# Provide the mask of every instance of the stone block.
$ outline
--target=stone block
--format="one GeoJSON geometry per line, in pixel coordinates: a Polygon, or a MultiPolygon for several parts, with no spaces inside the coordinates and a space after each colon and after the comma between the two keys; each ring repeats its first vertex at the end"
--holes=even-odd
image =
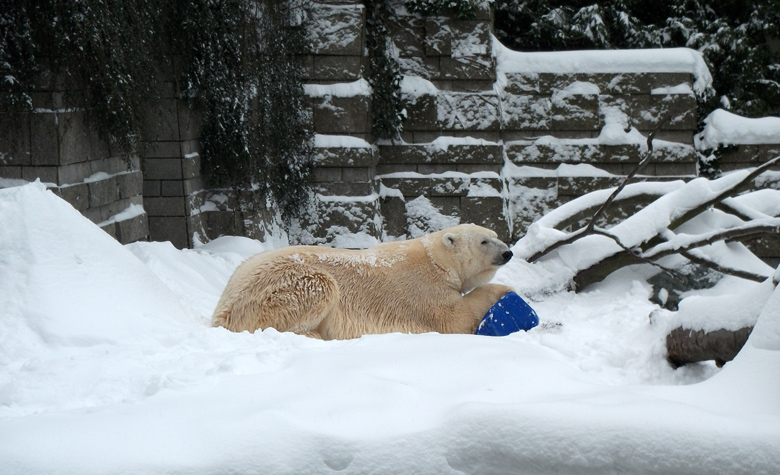
{"type": "Polygon", "coordinates": [[[119,199],[119,194],[115,178],[112,175],[104,179],[93,181],[87,183],[89,192],[89,207],[97,207],[105,205],[119,199]]]}
{"type": "MultiPolygon", "coordinates": [[[[451,37],[451,58],[456,59],[461,58],[468,59],[492,57],[491,34],[491,23],[479,20],[458,20],[450,23],[451,37]]],[[[495,79],[495,73],[491,76],[495,79]]]]}
{"type": "Polygon", "coordinates": [[[146,111],[145,118],[149,134],[148,139],[153,142],[178,141],[182,139],[179,132],[178,109],[177,99],[161,99],[146,111]]]}
{"type": "Polygon", "coordinates": [[[456,171],[462,173],[470,174],[486,172],[492,172],[498,174],[500,174],[503,168],[503,164],[457,164],[455,170],[456,171]]]}
{"type": "Polygon", "coordinates": [[[406,237],[406,231],[405,202],[401,197],[389,195],[380,198],[380,210],[383,218],[384,230],[388,236],[397,237],[406,237]]]}
{"type": "MultiPolygon", "coordinates": [[[[30,118],[31,114],[24,113],[18,115],[13,118],[14,123],[19,125],[10,129],[0,130],[0,167],[18,165],[31,165],[30,118]]],[[[7,114],[0,113],[0,123],[10,123],[10,119],[7,114]]]]}
{"type": "Polygon", "coordinates": [[[161,188],[161,197],[179,197],[184,196],[183,184],[183,180],[164,180],[160,182],[161,188]]]}
{"type": "Polygon", "coordinates": [[[575,177],[559,177],[558,182],[558,192],[559,196],[565,195],[568,196],[581,196],[594,191],[612,187],[619,185],[623,178],[619,176],[612,177],[594,176],[577,176],[575,177]]]}
{"type": "Polygon", "coordinates": [[[77,183],[81,182],[93,174],[90,162],[82,162],[78,163],[73,163],[59,167],[58,178],[59,184],[63,185],[77,183]]]}
{"type": "Polygon", "coordinates": [[[110,174],[117,174],[140,169],[140,158],[136,155],[125,157],[118,156],[95,159],[88,162],[90,166],[92,174],[100,172],[104,172],[110,174]]]}
{"type": "Polygon", "coordinates": [[[662,126],[662,130],[696,130],[696,98],[691,94],[667,94],[665,95],[632,95],[629,101],[631,109],[631,125],[640,130],[654,130],[664,120],[668,117],[670,121],[662,126]]]}
{"type": "Polygon", "coordinates": [[[307,30],[310,50],[312,54],[329,55],[361,56],[364,44],[363,37],[364,15],[364,7],[358,4],[334,5],[314,4],[310,10],[310,19],[307,30]]]}
{"type": "MultiPolygon", "coordinates": [[[[775,158],[780,157],[780,143],[776,144],[765,144],[759,145],[759,161],[762,163],[767,162],[775,158]]],[[[780,142],[780,138],[778,138],[778,142],[780,142]]]]}
{"type": "Polygon", "coordinates": [[[349,233],[354,234],[366,234],[370,236],[379,237],[380,230],[376,226],[377,222],[378,206],[377,200],[369,199],[365,201],[355,200],[343,201],[336,199],[321,200],[316,203],[318,226],[309,244],[329,244],[339,237],[349,233]]]}
{"type": "Polygon", "coordinates": [[[22,179],[32,182],[39,178],[42,183],[53,184],[59,184],[58,175],[58,166],[32,166],[30,167],[22,167],[22,179]]]}
{"type": "Polygon", "coordinates": [[[143,213],[134,217],[116,222],[116,238],[120,243],[125,244],[148,239],[149,233],[149,226],[147,214],[143,213]]]}
{"type": "Polygon", "coordinates": [[[623,163],[636,164],[641,160],[642,154],[638,145],[624,144],[626,145],[601,145],[600,148],[603,154],[599,161],[611,163],[621,162],[623,163]]]}
{"type": "Polygon", "coordinates": [[[695,162],[688,163],[656,163],[652,164],[655,176],[684,176],[689,177],[696,176],[697,172],[697,167],[695,162]]]}
{"type": "Polygon", "coordinates": [[[507,94],[516,95],[536,95],[540,94],[539,85],[539,75],[535,73],[506,73],[507,83],[504,90],[507,94]]]}
{"type": "Polygon", "coordinates": [[[452,52],[452,33],[450,25],[451,19],[444,17],[427,17],[425,20],[425,30],[424,47],[426,56],[451,56],[452,52]]]}
{"type": "Polygon", "coordinates": [[[372,167],[376,165],[377,159],[375,152],[375,148],[371,147],[317,147],[313,150],[314,162],[318,167],[372,167]]]}
{"type": "Polygon", "coordinates": [[[143,180],[143,196],[148,197],[157,197],[161,196],[161,180],[143,180]]]}
{"type": "Polygon", "coordinates": [[[367,183],[373,181],[373,171],[369,168],[359,168],[343,168],[342,173],[342,178],[345,182],[362,183],[367,183]]]}
{"type": "Polygon", "coordinates": [[[239,234],[236,227],[236,214],[229,211],[209,211],[211,212],[202,213],[202,217],[205,221],[205,225],[207,236],[212,239],[225,235],[235,235],[239,234]]]}
{"type": "MultiPolygon", "coordinates": [[[[376,175],[380,178],[384,176],[399,173],[408,173],[417,171],[417,165],[413,164],[386,164],[388,165],[379,164],[376,168],[376,175]]],[[[0,172],[2,169],[0,167],[0,172]]]]}
{"type": "Polygon", "coordinates": [[[635,75],[634,84],[640,93],[645,94],[649,94],[658,89],[665,88],[671,88],[682,85],[686,85],[691,86],[694,81],[693,75],[689,73],[657,73],[640,73],[635,75]]]}
{"type": "Polygon", "coordinates": [[[467,176],[462,177],[458,176],[457,177],[435,178],[431,179],[429,192],[428,196],[432,197],[447,196],[465,196],[468,194],[470,187],[470,180],[467,176]]]}
{"type": "Polygon", "coordinates": [[[116,175],[116,182],[119,195],[119,198],[128,198],[132,196],[141,195],[144,193],[144,183],[143,176],[140,170],[136,170],[116,175]]]}
{"type": "Polygon", "coordinates": [[[185,201],[184,197],[144,197],[144,206],[147,212],[150,217],[164,217],[185,216],[185,201]]]}
{"type": "Polygon", "coordinates": [[[759,160],[759,145],[753,145],[743,144],[741,145],[734,145],[720,148],[719,151],[721,158],[721,163],[743,163],[745,167],[750,166],[755,166],[759,160]]]}
{"type": "Polygon", "coordinates": [[[143,175],[145,180],[178,180],[183,179],[182,164],[182,160],[178,158],[150,158],[148,157],[143,160],[143,175]]]}
{"type": "Polygon", "coordinates": [[[440,57],[440,78],[467,81],[489,81],[495,79],[495,64],[492,56],[484,55],[486,56],[456,57],[440,57]]]}
{"type": "Polygon", "coordinates": [[[547,130],[551,123],[551,110],[552,106],[550,97],[530,95],[515,95],[507,94],[502,105],[502,110],[504,126],[504,130],[547,130]]]}
{"type": "Polygon", "coordinates": [[[693,146],[689,145],[666,143],[668,144],[660,145],[656,144],[652,153],[652,162],[673,162],[696,163],[698,159],[697,157],[697,153],[693,146]]]}
{"type": "Polygon", "coordinates": [[[181,160],[182,176],[185,179],[190,179],[195,177],[200,176],[201,170],[201,158],[199,154],[195,153],[191,153],[183,156],[181,160]]]}
{"type": "Polygon", "coordinates": [[[0,168],[0,178],[13,179],[22,179],[22,169],[24,168],[26,169],[30,167],[15,166],[11,166],[3,165],[0,168]]]}
{"type": "Polygon", "coordinates": [[[456,196],[432,196],[427,198],[433,206],[444,216],[459,217],[460,213],[460,202],[461,198],[456,196]]]}
{"type": "Polygon", "coordinates": [[[149,229],[149,236],[152,241],[170,241],[176,247],[180,249],[186,248],[189,242],[186,218],[182,216],[178,217],[156,217],[149,215],[148,219],[149,229]]]}
{"type": "Polygon", "coordinates": [[[492,91],[488,93],[473,93],[441,92],[437,98],[437,121],[439,129],[451,131],[497,131],[501,130],[499,98],[492,91]]]}
{"type": "Polygon", "coordinates": [[[462,223],[471,223],[479,225],[495,231],[498,235],[498,239],[506,242],[510,242],[509,228],[504,211],[505,207],[503,199],[499,197],[462,197],[460,203],[460,219],[462,223]]]}
{"type": "Polygon", "coordinates": [[[108,222],[101,225],[100,228],[101,229],[112,237],[112,238],[117,239],[117,234],[116,223],[112,222],[108,222]]]}
{"type": "Polygon", "coordinates": [[[555,131],[562,130],[586,130],[591,131],[600,129],[598,96],[594,94],[584,95],[570,95],[560,91],[556,91],[551,98],[551,115],[550,128],[555,131]]]}
{"type": "Polygon", "coordinates": [[[418,164],[417,167],[417,172],[421,174],[439,174],[451,171],[453,171],[453,166],[446,164],[418,164]]]}
{"type": "Polygon", "coordinates": [[[360,96],[340,97],[327,95],[323,97],[312,98],[314,115],[314,129],[316,133],[323,134],[343,135],[367,133],[370,127],[369,122],[370,98],[366,96],[360,96]]]}
{"type": "Polygon", "coordinates": [[[188,140],[194,140],[200,138],[201,134],[202,126],[201,116],[198,112],[191,110],[183,100],[176,100],[177,116],[177,122],[173,123],[178,126],[178,138],[183,141],[188,140]]]}
{"type": "Polygon", "coordinates": [[[396,189],[405,197],[415,197],[430,194],[431,182],[429,178],[421,176],[419,177],[406,177],[402,178],[388,177],[385,176],[380,178],[381,183],[386,187],[396,189]]]}
{"type": "Polygon", "coordinates": [[[312,178],[315,183],[340,182],[342,181],[342,168],[333,168],[317,167],[314,168],[312,178]]]}
{"type": "Polygon", "coordinates": [[[59,187],[59,196],[61,197],[77,210],[81,211],[87,209],[90,205],[90,195],[89,188],[87,183],[79,183],[71,185],[67,185],[59,187]]]}
{"type": "Polygon", "coordinates": [[[181,149],[181,142],[177,141],[154,141],[145,143],[145,158],[167,158],[180,157],[183,153],[181,149]]]}
{"type": "Polygon", "coordinates": [[[435,56],[433,57],[400,57],[397,59],[401,75],[406,76],[418,76],[433,81],[438,80],[441,76],[441,70],[440,57],[435,56]]]}
{"type": "Polygon", "coordinates": [[[59,129],[56,114],[44,112],[42,113],[33,113],[30,117],[30,135],[31,145],[30,149],[31,159],[31,164],[36,166],[59,165],[59,129]]]}
{"type": "Polygon", "coordinates": [[[403,105],[407,112],[407,119],[404,124],[404,131],[433,131],[439,129],[438,116],[437,100],[436,96],[426,95],[417,97],[403,96],[403,105]]]}
{"type": "Polygon", "coordinates": [[[426,23],[424,19],[408,16],[399,17],[395,16],[391,16],[388,20],[387,25],[387,31],[398,52],[401,57],[421,57],[425,55],[425,45],[424,40],[426,23]]]}
{"type": "Polygon", "coordinates": [[[313,67],[311,75],[311,79],[322,81],[327,81],[350,82],[358,80],[361,74],[362,60],[361,56],[315,56],[313,62],[313,67]]]}
{"type": "Polygon", "coordinates": [[[302,74],[304,82],[309,82],[317,77],[314,72],[314,60],[315,56],[311,54],[307,54],[305,55],[301,55],[296,58],[298,61],[299,65],[303,70],[302,74]]]}
{"type": "Polygon", "coordinates": [[[188,179],[182,181],[183,191],[185,196],[190,196],[203,190],[204,190],[205,186],[203,178],[200,176],[194,178],[188,179]]]}
{"type": "Polygon", "coordinates": [[[371,183],[363,182],[364,183],[346,182],[325,182],[315,184],[314,187],[315,191],[325,196],[348,196],[352,197],[365,196],[371,194],[373,191],[373,187],[371,183]]]}
{"type": "Polygon", "coordinates": [[[383,145],[379,147],[380,159],[381,164],[474,164],[503,164],[503,150],[501,145],[483,145],[461,144],[453,143],[442,147],[428,144],[415,144],[383,145]]]}

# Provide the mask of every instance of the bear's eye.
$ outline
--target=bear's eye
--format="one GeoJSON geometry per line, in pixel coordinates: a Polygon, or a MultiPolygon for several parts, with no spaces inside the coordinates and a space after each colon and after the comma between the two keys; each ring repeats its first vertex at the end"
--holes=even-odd
{"type": "Polygon", "coordinates": [[[483,241],[479,244],[483,245],[487,245],[489,241],[487,240],[481,240],[483,241]]]}

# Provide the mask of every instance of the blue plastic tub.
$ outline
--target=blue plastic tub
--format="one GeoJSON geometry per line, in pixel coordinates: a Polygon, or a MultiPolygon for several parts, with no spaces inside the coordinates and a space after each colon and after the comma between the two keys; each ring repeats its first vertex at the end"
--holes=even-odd
{"type": "Polygon", "coordinates": [[[527,331],[539,324],[539,319],[536,313],[520,296],[513,292],[509,292],[502,297],[497,303],[492,306],[478,326],[475,334],[479,335],[496,336],[505,336],[521,330],[527,331]]]}

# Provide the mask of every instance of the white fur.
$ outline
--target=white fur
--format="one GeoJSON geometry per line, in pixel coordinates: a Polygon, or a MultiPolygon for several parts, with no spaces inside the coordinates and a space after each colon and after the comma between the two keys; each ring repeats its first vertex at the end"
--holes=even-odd
{"type": "Polygon", "coordinates": [[[421,238],[400,242],[385,243],[366,250],[347,250],[299,246],[261,253],[250,258],[237,268],[223,293],[212,320],[213,326],[222,326],[233,331],[253,331],[270,327],[326,339],[345,339],[373,333],[408,332],[472,333],[488,309],[511,288],[488,283],[504,260],[502,256],[509,248],[490,230],[474,225],[459,225],[421,238]]]}

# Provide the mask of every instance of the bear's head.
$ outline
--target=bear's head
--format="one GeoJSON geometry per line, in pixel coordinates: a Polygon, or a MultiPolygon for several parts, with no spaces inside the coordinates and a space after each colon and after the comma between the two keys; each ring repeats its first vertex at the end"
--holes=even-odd
{"type": "Polygon", "coordinates": [[[499,267],[505,264],[512,258],[512,254],[507,245],[498,239],[496,233],[488,229],[472,224],[464,224],[448,228],[428,236],[427,238],[430,257],[441,267],[445,269],[450,275],[455,274],[462,294],[468,292],[487,283],[493,278],[499,267]]]}

